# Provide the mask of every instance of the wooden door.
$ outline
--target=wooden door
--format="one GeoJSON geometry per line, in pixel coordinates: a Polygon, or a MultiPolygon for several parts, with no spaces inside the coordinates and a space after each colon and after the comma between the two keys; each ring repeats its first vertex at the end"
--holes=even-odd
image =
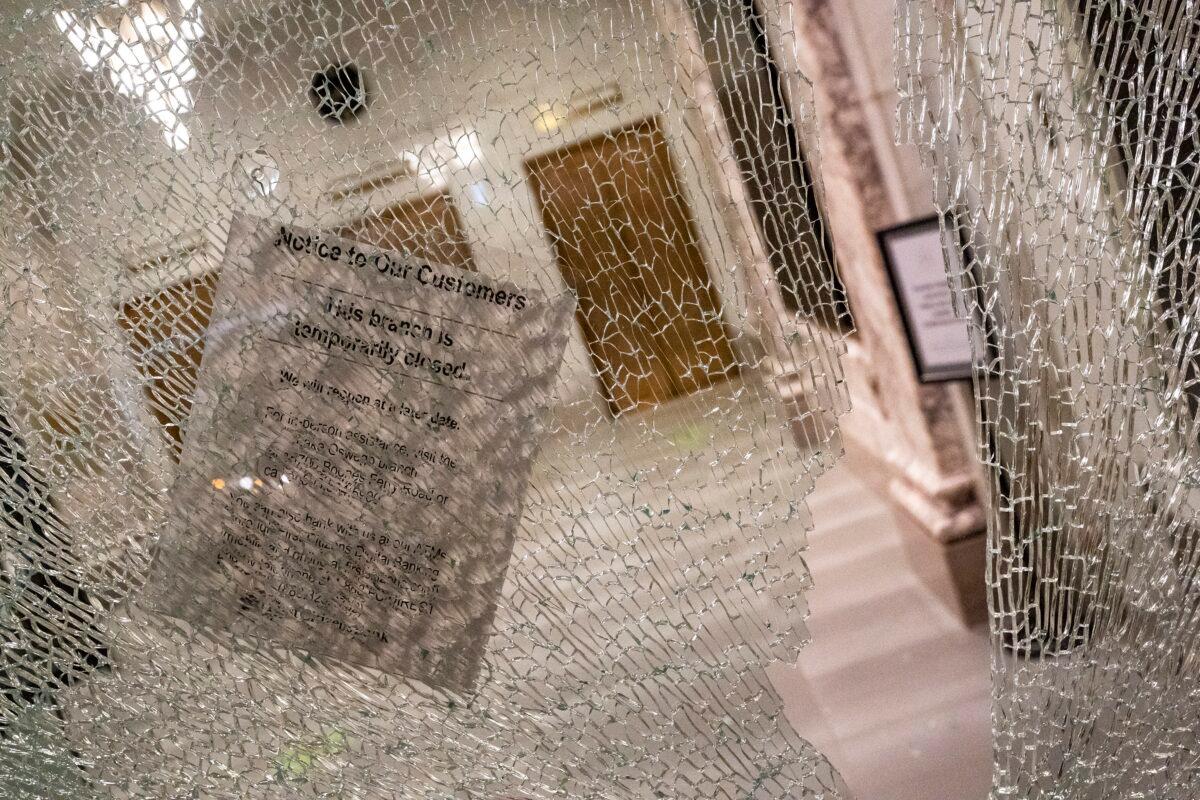
{"type": "Polygon", "coordinates": [[[218,272],[210,272],[127,302],[120,307],[117,324],[127,333],[135,362],[146,381],[145,390],[151,411],[166,433],[172,446],[172,455],[178,460],[182,447],[185,427],[191,408],[204,348],[204,336],[211,317],[218,272]]]}
{"type": "Polygon", "coordinates": [[[668,399],[704,388],[735,373],[736,365],[720,315],[717,294],[702,259],[695,232],[657,120],[650,120],[528,161],[525,165],[564,278],[579,298],[578,315],[597,374],[613,413],[656,405],[668,399]]]}
{"type": "Polygon", "coordinates": [[[382,248],[404,252],[420,259],[470,270],[474,269],[472,253],[458,213],[451,198],[443,192],[424,196],[398,204],[345,225],[338,231],[339,235],[382,248]]]}

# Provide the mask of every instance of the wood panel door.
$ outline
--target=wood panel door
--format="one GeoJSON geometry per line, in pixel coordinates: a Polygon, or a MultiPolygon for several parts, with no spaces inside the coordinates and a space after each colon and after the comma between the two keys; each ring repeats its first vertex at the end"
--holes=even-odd
{"type": "Polygon", "coordinates": [[[721,319],[718,297],[701,256],[694,227],[657,120],[651,120],[527,161],[530,181],[565,280],[579,297],[578,315],[597,375],[613,413],[651,406],[706,387],[735,373],[736,363],[721,319]]]}
{"type": "Polygon", "coordinates": [[[181,453],[185,427],[191,408],[204,349],[204,338],[212,313],[218,273],[214,271],[167,287],[155,293],[139,297],[122,304],[117,323],[127,334],[136,365],[146,381],[145,391],[151,412],[163,427],[172,446],[171,454],[177,461],[181,453]]]}
{"type": "Polygon", "coordinates": [[[344,226],[338,231],[339,235],[386,249],[401,251],[420,259],[470,270],[475,270],[472,253],[457,210],[451,198],[444,193],[434,193],[397,204],[375,214],[371,214],[344,226]]]}

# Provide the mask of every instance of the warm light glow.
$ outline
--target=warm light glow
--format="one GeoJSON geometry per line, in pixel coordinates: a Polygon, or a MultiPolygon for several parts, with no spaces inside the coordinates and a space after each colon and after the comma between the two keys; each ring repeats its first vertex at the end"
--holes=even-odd
{"type": "Polygon", "coordinates": [[[225,481],[221,478],[214,478],[211,482],[212,487],[216,490],[223,490],[225,487],[225,481]]]}
{"type": "Polygon", "coordinates": [[[178,0],[178,20],[161,0],[147,0],[132,6],[124,0],[91,17],[64,10],[55,13],[56,24],[79,54],[86,70],[93,71],[103,65],[115,90],[120,94],[140,101],[147,114],[162,127],[164,140],[175,150],[182,151],[190,145],[190,132],[182,120],[183,115],[192,110],[193,100],[186,86],[197,74],[191,58],[191,43],[204,35],[200,10],[193,0],[178,0]],[[119,21],[112,25],[111,18],[120,13],[119,21]]]}
{"type": "Polygon", "coordinates": [[[543,104],[538,106],[537,113],[533,123],[536,130],[542,133],[550,133],[556,131],[560,126],[562,119],[552,104],[543,104]]]}
{"type": "Polygon", "coordinates": [[[457,166],[468,170],[477,163],[482,161],[482,153],[477,132],[473,130],[457,131],[450,136],[450,142],[454,152],[454,160],[457,166]]]}
{"type": "Polygon", "coordinates": [[[444,186],[453,173],[470,169],[482,163],[484,158],[478,132],[472,129],[455,129],[446,135],[439,137],[418,152],[406,151],[401,155],[407,165],[414,166],[418,181],[429,186],[444,186]]]}

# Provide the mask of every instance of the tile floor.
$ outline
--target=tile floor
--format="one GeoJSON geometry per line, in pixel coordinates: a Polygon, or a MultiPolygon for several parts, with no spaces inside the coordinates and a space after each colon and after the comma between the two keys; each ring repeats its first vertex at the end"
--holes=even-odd
{"type": "Polygon", "coordinates": [[[987,629],[964,627],[917,578],[904,553],[902,533],[887,504],[856,477],[854,463],[843,460],[820,480],[810,501],[815,523],[806,557],[816,586],[809,594],[811,641],[794,666],[776,664],[769,674],[785,701],[787,715],[800,734],[828,756],[859,800],[985,800],[991,780],[990,698],[987,629]]]}

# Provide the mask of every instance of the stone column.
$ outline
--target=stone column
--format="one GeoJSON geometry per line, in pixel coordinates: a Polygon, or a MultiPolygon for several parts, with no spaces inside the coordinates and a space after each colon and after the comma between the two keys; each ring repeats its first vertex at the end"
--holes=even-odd
{"type": "Polygon", "coordinates": [[[776,280],[752,210],[723,113],[704,56],[703,46],[693,18],[682,0],[663,0],[653,5],[661,31],[669,32],[665,40],[690,101],[685,112],[698,133],[705,162],[727,232],[743,266],[738,275],[750,311],[763,321],[750,320],[768,353],[769,367],[777,384],[796,371],[784,330],[792,326],[780,323],[790,318],[775,287],[776,280]]]}
{"type": "Polygon", "coordinates": [[[984,527],[982,470],[975,455],[973,394],[966,383],[921,384],[917,379],[898,308],[875,237],[878,230],[933,213],[930,178],[914,154],[896,146],[893,128],[896,106],[892,52],[893,8],[872,0],[759,0],[775,57],[791,92],[809,92],[800,82],[807,78],[816,101],[819,142],[805,142],[823,184],[823,209],[858,332],[850,340],[847,370],[854,410],[842,423],[849,458],[860,463],[900,513],[915,566],[953,611],[968,622],[980,619],[984,610],[984,527]]]}

